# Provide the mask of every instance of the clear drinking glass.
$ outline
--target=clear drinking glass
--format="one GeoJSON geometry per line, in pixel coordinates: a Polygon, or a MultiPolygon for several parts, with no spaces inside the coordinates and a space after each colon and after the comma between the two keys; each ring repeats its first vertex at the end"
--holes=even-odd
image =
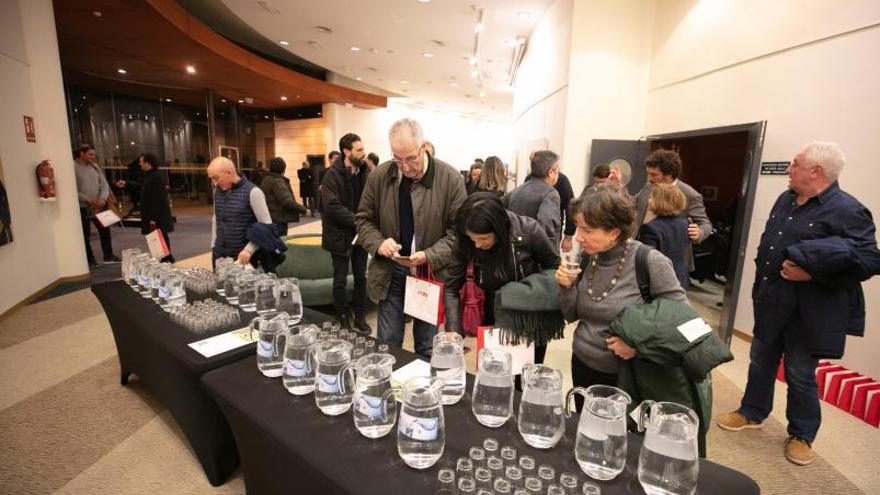
{"type": "Polygon", "coordinates": [[[492,474],[493,478],[504,477],[504,464],[501,458],[493,455],[488,457],[486,461],[486,465],[492,474]]]}
{"type": "Polygon", "coordinates": [[[397,359],[388,354],[370,354],[358,359],[355,364],[356,375],[354,396],[353,400],[354,408],[353,414],[355,426],[361,434],[368,438],[379,438],[388,434],[394,426],[397,412],[396,390],[392,387],[391,378],[393,366],[397,359]]]}
{"type": "Polygon", "coordinates": [[[509,481],[503,478],[495,478],[493,487],[496,494],[510,494],[512,490],[512,487],[509,481]]]}
{"type": "Polygon", "coordinates": [[[276,309],[276,288],[277,280],[271,278],[266,276],[261,276],[259,280],[256,283],[256,310],[259,315],[276,309]]]}
{"type": "Polygon", "coordinates": [[[527,477],[536,475],[536,462],[533,456],[524,455],[519,458],[519,465],[522,470],[525,477],[527,477]]]}
{"type": "Polygon", "coordinates": [[[354,392],[353,381],[347,371],[351,366],[352,350],[351,345],[347,342],[336,339],[316,342],[312,347],[316,363],[315,398],[316,404],[323,414],[335,416],[345,413],[351,408],[354,392]]]}
{"type": "Polygon", "coordinates": [[[443,468],[438,471],[438,487],[437,494],[452,495],[456,493],[455,475],[455,471],[448,468],[443,468]]]}
{"type": "Polygon", "coordinates": [[[431,374],[444,380],[445,384],[442,400],[444,405],[451,405],[457,403],[465,393],[466,375],[463,346],[463,338],[460,334],[453,332],[440,332],[434,336],[431,363],[431,374]]]}
{"type": "Polygon", "coordinates": [[[566,490],[559,484],[552,483],[548,485],[546,495],[567,495],[566,490]]]}
{"type": "Polygon", "coordinates": [[[527,477],[525,480],[524,485],[527,492],[531,495],[541,495],[543,491],[543,485],[542,481],[538,478],[532,477],[527,477]]]}
{"type": "Polygon", "coordinates": [[[594,483],[588,481],[583,484],[582,490],[582,495],[601,495],[601,490],[600,486],[594,483]]]}
{"type": "Polygon", "coordinates": [[[317,341],[319,330],[315,325],[307,325],[303,326],[294,326],[289,329],[284,349],[283,370],[282,376],[284,387],[293,395],[305,395],[313,392],[315,387],[315,366],[314,359],[310,352],[311,346],[317,341]]]}
{"type": "Polygon", "coordinates": [[[552,483],[555,479],[555,470],[552,466],[546,465],[542,465],[538,467],[538,478],[541,479],[544,484],[552,483]]]}
{"type": "Polygon", "coordinates": [[[505,469],[505,477],[511,484],[515,488],[523,488],[523,477],[522,470],[517,466],[512,465],[508,465],[505,469]]]}
{"type": "Polygon", "coordinates": [[[577,476],[573,473],[561,473],[559,480],[559,484],[564,488],[566,493],[570,495],[577,495],[578,481],[577,476]]]}
{"type": "Polygon", "coordinates": [[[562,374],[557,370],[547,366],[530,364],[523,367],[522,374],[523,392],[519,408],[518,429],[525,442],[533,447],[541,449],[549,449],[556,445],[563,435],[565,430],[564,413],[562,398],[562,374]]]}
{"type": "Polygon", "coordinates": [[[582,247],[576,237],[577,236],[572,236],[571,241],[572,248],[568,251],[560,253],[562,259],[561,260],[563,267],[570,270],[575,270],[580,269],[580,264],[582,253],[582,247]]]}
{"type": "Polygon", "coordinates": [[[477,485],[478,489],[484,489],[491,490],[493,489],[492,482],[492,474],[487,468],[477,467],[474,471],[474,475],[477,485]]]}
{"type": "Polygon", "coordinates": [[[489,438],[484,439],[483,444],[483,448],[487,455],[493,455],[497,454],[499,448],[499,444],[496,438],[489,437],[489,438]]]}
{"type": "Polygon", "coordinates": [[[483,425],[494,428],[502,426],[512,416],[513,404],[514,380],[512,370],[512,359],[510,353],[504,349],[492,348],[485,348],[480,351],[478,358],[478,372],[473,385],[472,402],[472,411],[478,421],[483,425]]]}
{"type": "Polygon", "coordinates": [[[292,324],[296,324],[301,321],[303,310],[301,294],[298,279],[294,278],[283,278],[278,280],[277,287],[277,296],[276,309],[287,312],[291,317],[292,324]]]}
{"type": "Polygon", "coordinates": [[[151,272],[158,267],[159,263],[152,259],[150,259],[140,266],[138,273],[138,291],[141,296],[145,298],[150,298],[151,286],[151,272]]]}
{"type": "Polygon", "coordinates": [[[462,495],[467,494],[472,494],[476,492],[476,487],[475,480],[471,477],[460,477],[458,480],[458,494],[462,495]]]}
{"type": "Polygon", "coordinates": [[[268,377],[280,377],[283,373],[283,356],[286,343],[278,340],[286,337],[288,315],[283,312],[271,312],[253,318],[249,324],[251,334],[256,331],[259,335],[256,348],[257,352],[256,360],[258,368],[262,374],[268,377]]]}
{"type": "Polygon", "coordinates": [[[445,446],[445,427],[442,398],[442,390],[445,384],[440,377],[413,377],[406,381],[403,388],[403,401],[398,426],[398,453],[407,465],[416,469],[425,469],[435,464],[442,456],[445,446]]]}
{"type": "Polygon", "coordinates": [[[643,401],[638,408],[639,414],[638,427],[640,431],[647,429],[639,456],[638,473],[639,482],[648,495],[692,495],[696,487],[699,467],[698,460],[697,440],[699,421],[694,411],[682,405],[670,402],[643,401]]]}
{"type": "Polygon", "coordinates": [[[472,447],[469,451],[469,455],[470,459],[474,462],[474,467],[481,467],[485,466],[485,452],[482,448],[478,447],[472,447]]]}
{"type": "Polygon", "coordinates": [[[222,297],[225,297],[226,275],[227,270],[235,263],[231,258],[226,257],[224,258],[220,258],[215,261],[215,268],[214,275],[215,289],[218,295],[222,297]]]}
{"type": "Polygon", "coordinates": [[[599,480],[611,480],[620,474],[625,467],[627,455],[627,406],[631,401],[629,395],[616,387],[601,385],[594,385],[585,389],[580,387],[572,388],[567,395],[566,404],[568,409],[567,416],[571,414],[571,400],[575,394],[583,395],[584,405],[580,415],[575,448],[575,457],[582,470],[591,478],[599,480]]]}
{"type": "Polygon", "coordinates": [[[500,451],[500,455],[506,466],[517,466],[517,453],[515,448],[508,446],[503,446],[500,451]]]}
{"type": "Polygon", "coordinates": [[[234,306],[238,306],[238,295],[237,291],[238,287],[237,282],[238,277],[244,273],[244,270],[236,264],[226,266],[225,275],[225,279],[224,296],[228,303],[234,306]]]}
{"type": "Polygon", "coordinates": [[[239,275],[237,282],[237,286],[239,306],[242,311],[249,312],[256,312],[256,288],[257,276],[252,272],[239,275]]]}
{"type": "Polygon", "coordinates": [[[130,248],[122,251],[121,275],[123,280],[129,283],[129,271],[133,260],[135,256],[142,253],[141,249],[135,248],[130,248]]]}

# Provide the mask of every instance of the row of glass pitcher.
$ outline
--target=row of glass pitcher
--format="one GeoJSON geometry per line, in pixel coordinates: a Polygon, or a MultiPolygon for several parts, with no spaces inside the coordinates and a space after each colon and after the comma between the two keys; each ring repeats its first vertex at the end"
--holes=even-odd
{"type": "Polygon", "coordinates": [[[214,278],[216,291],[218,295],[225,298],[231,305],[239,306],[242,311],[263,314],[273,311],[285,311],[296,323],[300,320],[303,310],[301,293],[298,278],[284,278],[278,279],[274,273],[264,273],[259,269],[254,269],[248,265],[244,267],[234,262],[233,258],[221,258],[216,260],[214,278]]]}
{"type": "Polygon", "coordinates": [[[144,298],[148,298],[159,304],[162,309],[169,312],[174,308],[186,305],[185,273],[169,263],[161,263],[151,257],[150,253],[143,253],[137,248],[123,250],[122,273],[123,279],[144,298]]]}

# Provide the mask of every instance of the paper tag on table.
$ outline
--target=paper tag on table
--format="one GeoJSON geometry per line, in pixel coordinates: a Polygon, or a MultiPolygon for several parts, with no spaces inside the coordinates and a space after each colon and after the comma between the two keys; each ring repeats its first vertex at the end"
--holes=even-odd
{"type": "Polygon", "coordinates": [[[711,327],[701,318],[696,318],[682,324],[677,327],[678,331],[690,342],[694,342],[698,338],[712,331],[711,327]]]}
{"type": "MultiPolygon", "coordinates": [[[[429,363],[421,359],[417,359],[394,371],[391,378],[392,386],[402,388],[404,383],[411,378],[419,376],[426,377],[431,377],[431,368],[429,363]]],[[[402,397],[400,393],[395,394],[398,401],[402,401],[402,397]]]]}
{"type": "Polygon", "coordinates": [[[187,344],[202,355],[209,358],[222,353],[242,346],[254,342],[251,337],[251,333],[248,327],[243,328],[218,335],[199,341],[187,344]]]}

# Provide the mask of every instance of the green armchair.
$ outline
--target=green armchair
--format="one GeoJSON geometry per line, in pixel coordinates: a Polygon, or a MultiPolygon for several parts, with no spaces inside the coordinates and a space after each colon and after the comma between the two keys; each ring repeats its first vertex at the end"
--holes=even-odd
{"type": "MultiPolygon", "coordinates": [[[[282,238],[288,247],[285,260],[277,269],[277,277],[295,277],[299,280],[303,304],[308,307],[329,305],[333,303],[332,285],[333,281],[333,270],[331,254],[321,248],[321,234],[296,234],[282,238]]],[[[353,293],[353,275],[349,273],[346,284],[347,299],[351,301],[353,293]]]]}

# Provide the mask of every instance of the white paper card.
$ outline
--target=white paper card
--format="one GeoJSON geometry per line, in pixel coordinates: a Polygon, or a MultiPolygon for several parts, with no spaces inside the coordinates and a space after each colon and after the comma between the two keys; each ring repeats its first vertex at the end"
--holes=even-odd
{"type": "Polygon", "coordinates": [[[689,342],[693,342],[698,338],[712,331],[711,327],[701,318],[696,318],[678,326],[677,329],[689,342]]]}
{"type": "Polygon", "coordinates": [[[206,357],[211,357],[245,345],[254,342],[250,336],[250,330],[247,326],[243,328],[218,335],[199,341],[188,344],[193,349],[206,357]]]}
{"type": "Polygon", "coordinates": [[[509,352],[512,358],[512,371],[514,375],[521,374],[523,366],[527,364],[534,364],[535,360],[535,347],[533,342],[528,345],[524,344],[512,345],[503,345],[500,340],[502,333],[500,329],[495,328],[483,331],[483,348],[501,348],[509,352]]]}
{"type": "MultiPolygon", "coordinates": [[[[426,377],[431,377],[431,368],[429,363],[421,359],[417,359],[398,369],[393,371],[392,376],[392,386],[397,387],[402,387],[405,382],[411,378],[419,376],[426,377]]],[[[399,396],[397,400],[401,400],[399,396]]]]}
{"type": "Polygon", "coordinates": [[[113,212],[113,211],[108,209],[98,213],[94,215],[96,220],[104,227],[108,227],[112,225],[121,221],[120,217],[113,212]]]}

